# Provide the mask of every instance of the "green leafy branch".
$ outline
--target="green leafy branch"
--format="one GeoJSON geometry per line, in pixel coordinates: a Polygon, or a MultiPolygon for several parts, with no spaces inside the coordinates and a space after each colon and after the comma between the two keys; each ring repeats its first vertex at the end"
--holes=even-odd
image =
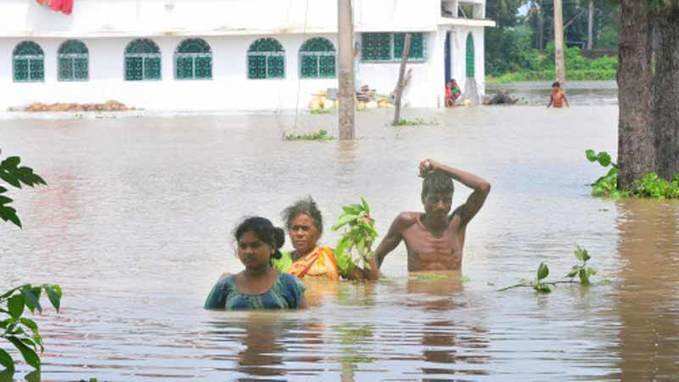
{"type": "Polygon", "coordinates": [[[591,277],[597,273],[596,269],[587,265],[587,263],[591,258],[588,251],[578,246],[574,252],[575,257],[581,262],[573,266],[569,272],[565,276],[565,280],[551,281],[545,281],[550,272],[547,264],[541,262],[537,270],[535,280],[529,281],[524,279],[519,283],[499,289],[498,291],[504,291],[515,288],[526,287],[532,288],[539,293],[550,293],[554,287],[559,284],[573,284],[578,283],[583,286],[587,286],[591,285],[591,277]],[[579,281],[574,280],[577,275],[579,281]]]}
{"type": "MultiPolygon", "coordinates": [[[[0,162],[0,179],[12,186],[16,188],[22,188],[22,184],[28,186],[33,187],[36,185],[46,185],[46,183],[39,175],[35,174],[31,168],[23,166],[19,166],[21,161],[18,156],[11,156],[0,162]]],[[[17,214],[17,210],[9,205],[14,201],[4,194],[9,190],[0,185],[0,218],[5,222],[9,221],[17,226],[21,228],[22,224],[17,214]]]]}
{"type": "MultiPolygon", "coordinates": [[[[37,286],[26,284],[9,290],[0,296],[0,338],[12,344],[19,352],[27,364],[39,371],[41,366],[41,361],[38,354],[44,351],[42,338],[36,322],[23,316],[27,309],[32,313],[38,312],[42,313],[42,307],[40,303],[41,294],[44,291],[53,307],[59,312],[62,293],[60,286],[53,284],[45,284],[37,286]]],[[[0,365],[12,375],[15,370],[15,363],[11,355],[0,347],[0,365]]]]}
{"type": "Polygon", "coordinates": [[[586,158],[591,162],[599,163],[603,168],[611,167],[605,175],[597,179],[592,185],[592,195],[598,197],[605,197],[616,198],[633,196],[634,197],[661,199],[672,199],[679,198],[679,173],[675,174],[671,180],[667,180],[660,177],[654,172],[647,173],[642,178],[635,181],[629,190],[622,190],[618,189],[619,166],[612,161],[610,154],[604,151],[597,153],[591,149],[585,151],[586,158]]]}
{"type": "Polygon", "coordinates": [[[361,203],[342,206],[343,214],[339,216],[337,222],[332,228],[333,231],[341,231],[342,235],[335,249],[335,255],[337,259],[339,269],[341,274],[346,277],[356,268],[366,269],[369,265],[370,259],[373,255],[371,248],[373,243],[377,236],[377,232],[375,228],[373,219],[370,216],[370,209],[368,203],[361,197],[361,203]]]}
{"type": "Polygon", "coordinates": [[[609,197],[616,198],[628,195],[625,192],[618,190],[618,184],[619,168],[617,164],[613,162],[610,154],[604,151],[597,153],[593,149],[588,149],[585,153],[587,159],[591,162],[598,163],[605,168],[611,167],[605,175],[597,179],[592,185],[592,195],[599,197],[609,197]]]}

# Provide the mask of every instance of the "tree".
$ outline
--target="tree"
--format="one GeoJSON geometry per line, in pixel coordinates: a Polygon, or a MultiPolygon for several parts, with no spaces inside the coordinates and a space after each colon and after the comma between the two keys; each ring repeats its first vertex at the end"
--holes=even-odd
{"type": "MultiPolygon", "coordinates": [[[[32,314],[36,311],[42,312],[40,297],[43,291],[52,305],[58,312],[62,295],[61,288],[57,285],[46,284],[40,285],[26,284],[0,293],[0,341],[7,342],[17,349],[27,364],[34,368],[39,375],[41,365],[40,354],[44,349],[41,335],[36,322],[24,316],[25,312],[29,310],[32,314]]],[[[0,179],[5,184],[18,188],[24,185],[32,187],[39,185],[46,185],[46,182],[29,167],[20,166],[21,159],[16,156],[6,158],[0,162],[0,179]]],[[[6,222],[10,222],[21,228],[22,224],[14,208],[9,205],[14,200],[4,195],[8,189],[0,185],[0,218],[6,222]]],[[[0,348],[0,380],[7,379],[11,380],[15,370],[15,361],[8,352],[0,348]]],[[[13,265],[0,259],[0,266],[9,266],[13,265]]]]}
{"type": "Polygon", "coordinates": [[[619,135],[618,150],[620,170],[619,188],[629,188],[635,179],[639,179],[648,172],[655,172],[669,181],[675,173],[679,173],[679,90],[676,85],[679,81],[679,0],[621,0],[621,22],[618,81],[619,89],[619,135]]]}
{"type": "Polygon", "coordinates": [[[621,0],[621,27],[619,51],[619,65],[617,77],[619,92],[619,119],[618,160],[620,168],[619,186],[625,189],[629,188],[634,180],[655,169],[655,149],[650,115],[652,94],[651,89],[652,76],[651,69],[651,46],[649,26],[649,13],[641,0],[621,0]]]}
{"type": "Polygon", "coordinates": [[[679,0],[666,0],[664,1],[655,1],[655,6],[652,10],[655,42],[655,74],[653,78],[653,104],[652,117],[656,159],[656,172],[665,179],[670,180],[675,173],[679,173],[679,0]]]}

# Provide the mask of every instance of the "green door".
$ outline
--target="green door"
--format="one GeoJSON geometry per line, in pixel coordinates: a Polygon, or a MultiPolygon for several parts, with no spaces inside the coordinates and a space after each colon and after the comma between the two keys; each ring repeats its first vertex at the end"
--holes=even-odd
{"type": "Polygon", "coordinates": [[[475,61],[474,42],[471,33],[467,36],[466,45],[466,75],[469,79],[475,77],[475,61]]]}

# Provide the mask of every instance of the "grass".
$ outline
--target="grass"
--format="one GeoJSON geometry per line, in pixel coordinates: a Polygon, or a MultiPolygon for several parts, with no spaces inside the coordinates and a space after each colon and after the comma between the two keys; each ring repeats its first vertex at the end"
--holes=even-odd
{"type": "Polygon", "coordinates": [[[332,110],[330,109],[311,109],[309,113],[313,115],[330,114],[332,113],[332,110]]]}
{"type": "Polygon", "coordinates": [[[330,136],[326,130],[322,129],[315,132],[308,133],[304,134],[285,134],[285,141],[330,141],[335,139],[334,137],[330,136]]]}
{"type": "MultiPolygon", "coordinates": [[[[490,76],[486,76],[486,82],[490,84],[502,84],[527,81],[552,81],[555,77],[555,72],[552,70],[544,70],[540,71],[526,71],[506,73],[496,77],[490,76]]],[[[584,69],[580,70],[569,70],[566,74],[568,80],[573,81],[602,81],[615,80],[616,76],[616,70],[606,69],[584,69]]]]}

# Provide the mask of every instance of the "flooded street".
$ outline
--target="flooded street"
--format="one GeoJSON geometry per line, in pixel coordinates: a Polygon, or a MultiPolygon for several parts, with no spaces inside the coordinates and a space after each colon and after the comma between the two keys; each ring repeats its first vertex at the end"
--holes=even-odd
{"type": "MultiPolygon", "coordinates": [[[[539,106],[458,108],[441,112],[409,111],[406,118],[423,118],[435,125],[396,128],[387,126],[392,111],[378,110],[358,113],[357,142],[283,142],[283,132],[325,128],[335,135],[335,115],[269,115],[81,120],[0,120],[0,147],[4,156],[18,155],[50,184],[35,190],[10,190],[25,229],[0,225],[0,290],[22,282],[59,282],[64,292],[61,315],[50,311],[37,318],[45,340],[43,380],[60,381],[85,379],[150,381],[251,379],[372,381],[383,380],[566,381],[621,380],[675,380],[679,372],[679,202],[630,200],[614,201],[591,198],[588,185],[605,171],[585,160],[584,151],[589,148],[616,153],[618,107],[605,101],[587,107],[575,96],[570,109],[554,110],[539,106]],[[210,312],[201,309],[207,293],[222,273],[240,271],[230,232],[244,215],[262,214],[281,224],[280,211],[301,196],[313,195],[329,228],[346,205],[364,196],[371,204],[381,238],[400,210],[421,210],[418,161],[427,157],[479,174],[494,185],[485,206],[468,228],[462,271],[445,279],[407,274],[404,245],[387,257],[382,268],[385,278],[376,284],[308,285],[310,310],[280,313],[210,312]],[[572,253],[577,244],[588,249],[599,272],[594,280],[609,279],[610,283],[589,287],[561,286],[547,296],[526,288],[497,292],[502,287],[533,276],[541,260],[547,262],[554,280],[568,272],[576,260],[572,253]]],[[[470,192],[457,183],[454,206],[464,201],[470,192]]],[[[327,228],[321,241],[334,246],[338,236],[327,228]]]]}

